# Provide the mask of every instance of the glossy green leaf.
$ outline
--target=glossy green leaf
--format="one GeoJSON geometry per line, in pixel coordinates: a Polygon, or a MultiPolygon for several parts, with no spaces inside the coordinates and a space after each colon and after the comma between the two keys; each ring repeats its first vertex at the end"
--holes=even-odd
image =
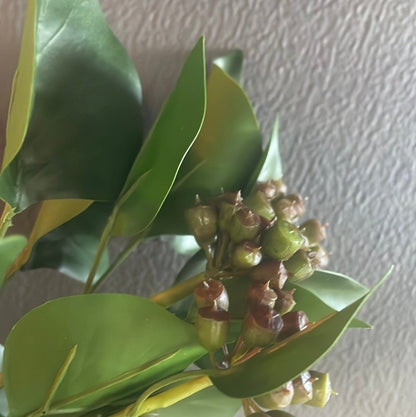
{"type": "MultiPolygon", "coordinates": [[[[35,245],[28,261],[23,269],[49,268],[57,270],[81,282],[85,282],[92,265],[93,260],[99,243],[100,237],[110,215],[112,208],[111,203],[95,203],[78,216],[42,237],[35,245]]],[[[96,276],[99,277],[109,265],[108,251],[106,250],[101,260],[96,276]]]]}
{"type": "Polygon", "coordinates": [[[302,372],[312,367],[314,363],[327,353],[339,339],[361,307],[377,287],[391,272],[390,270],[376,287],[370,292],[339,312],[334,313],[321,321],[312,325],[307,329],[265,350],[242,364],[224,371],[218,371],[210,377],[217,388],[227,395],[234,397],[243,398],[260,395],[276,389],[302,372]]]}
{"type": "Polygon", "coordinates": [[[23,249],[27,243],[27,239],[23,236],[17,235],[13,235],[0,239],[0,288],[2,287],[5,275],[7,271],[12,264],[23,249]]]}
{"type": "Polygon", "coordinates": [[[75,356],[52,401],[50,414],[61,412],[78,412],[98,408],[139,391],[163,378],[181,371],[206,352],[197,343],[194,327],[178,319],[161,307],[139,297],[120,294],[94,294],[62,298],[47,303],[33,310],[23,317],[11,331],[6,341],[4,357],[4,379],[11,417],[20,417],[36,410],[41,406],[57,373],[71,349],[77,345],[75,356]]]}
{"type": "Polygon", "coordinates": [[[167,408],[155,410],[159,417],[184,417],[196,415],[199,417],[234,417],[234,416],[241,406],[241,401],[234,398],[231,398],[223,394],[214,387],[209,387],[167,408]]]}
{"type": "Polygon", "coordinates": [[[100,9],[98,0],[85,1],[79,0],[30,0],[28,4],[21,56],[14,84],[10,106],[3,174],[0,178],[0,196],[20,210],[35,202],[50,199],[73,198],[100,200],[113,200],[118,196],[141,144],[141,89],[139,80],[133,64],[125,51],[108,26],[100,9]]]}
{"type": "MultiPolygon", "coordinates": [[[[6,417],[8,414],[8,406],[6,397],[4,389],[1,388],[1,382],[0,384],[0,416],[2,417],[6,417]]],[[[3,352],[4,349],[2,345],[0,345],[0,372],[2,372],[3,352]]]]}
{"type": "Polygon", "coordinates": [[[253,172],[247,186],[244,190],[244,195],[250,194],[257,181],[266,181],[272,179],[279,179],[283,176],[282,165],[280,156],[278,135],[279,133],[279,125],[278,118],[276,117],[271,136],[267,145],[257,166],[253,172]]]}
{"type": "Polygon", "coordinates": [[[144,230],[154,219],[172,186],[184,157],[198,134],[205,115],[206,99],[205,64],[204,39],[201,37],[186,61],[176,87],[165,104],[142,150],[135,161],[125,185],[124,192],[118,205],[119,209],[113,231],[115,235],[134,235],[144,230]]]}
{"type": "Polygon", "coordinates": [[[229,191],[241,189],[246,185],[251,173],[255,168],[261,156],[261,133],[250,103],[243,89],[228,75],[214,64],[207,85],[207,109],[205,119],[197,139],[187,155],[181,167],[174,185],[151,230],[152,234],[189,234],[184,217],[184,211],[194,204],[195,195],[199,194],[202,199],[207,199],[220,193],[222,188],[229,191]]]}
{"type": "Polygon", "coordinates": [[[213,64],[219,67],[237,82],[240,83],[241,81],[243,60],[244,56],[241,50],[237,49],[230,52],[222,56],[217,57],[213,60],[213,64]]]}

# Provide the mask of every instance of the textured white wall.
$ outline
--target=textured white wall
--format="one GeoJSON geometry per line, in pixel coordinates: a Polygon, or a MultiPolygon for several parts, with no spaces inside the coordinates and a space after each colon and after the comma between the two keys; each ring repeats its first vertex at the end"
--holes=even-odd
{"type": "MultiPolygon", "coordinates": [[[[330,268],[351,275],[371,287],[393,262],[396,266],[393,278],[380,289],[362,312],[361,317],[373,323],[374,331],[349,331],[334,350],[321,362],[320,368],[330,371],[335,389],[340,393],[323,411],[309,408],[293,409],[297,416],[362,416],[409,417],[414,415],[415,364],[416,360],[415,287],[416,220],[414,216],[416,199],[416,4],[414,0],[262,0],[140,0],[102,0],[102,5],[113,29],[131,54],[143,82],[145,109],[148,120],[153,120],[164,99],[174,84],[185,56],[200,35],[206,34],[208,57],[236,47],[245,51],[244,85],[253,101],[265,134],[270,131],[275,113],[280,113],[281,150],[287,182],[291,189],[309,196],[308,213],[330,222],[328,245],[332,253],[330,268]]],[[[107,285],[105,289],[147,294],[163,287],[184,260],[156,241],[140,249],[107,285]]],[[[18,276],[6,289],[0,299],[0,340],[23,312],[46,299],[79,291],[79,286],[46,270],[18,276]]],[[[5,121],[12,73],[16,64],[25,0],[0,0],[0,137],[4,139],[5,121]]]]}

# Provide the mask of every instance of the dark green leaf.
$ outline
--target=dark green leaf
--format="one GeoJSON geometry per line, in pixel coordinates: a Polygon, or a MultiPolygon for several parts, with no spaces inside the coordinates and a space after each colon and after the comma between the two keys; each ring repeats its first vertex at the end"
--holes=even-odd
{"type": "Polygon", "coordinates": [[[56,299],[29,312],[13,329],[6,340],[4,360],[4,379],[11,417],[23,416],[39,408],[45,398],[58,370],[73,347],[77,345],[76,354],[66,374],[53,399],[50,413],[86,411],[104,406],[138,391],[163,378],[181,371],[206,352],[197,343],[194,327],[178,319],[159,306],[139,297],[119,294],[95,294],[56,299]]]}
{"type": "Polygon", "coordinates": [[[244,58],[242,50],[237,49],[226,54],[218,57],[213,60],[213,64],[214,64],[220,68],[235,80],[239,84],[241,81],[242,70],[243,58],[244,58]]]}
{"type": "Polygon", "coordinates": [[[283,176],[282,167],[279,149],[279,143],[278,139],[279,127],[278,118],[276,118],[272,133],[268,143],[257,166],[253,172],[247,185],[244,190],[244,195],[249,195],[257,181],[266,181],[272,179],[279,179],[283,176]]]}
{"type": "Polygon", "coordinates": [[[175,89],[164,106],[142,150],[135,161],[126,183],[123,195],[119,203],[119,211],[113,231],[117,235],[134,235],[144,230],[151,222],[157,214],[172,186],[184,157],[198,134],[205,115],[206,99],[205,70],[204,38],[201,38],[189,56],[184,66],[175,89]]]}
{"type": "Polygon", "coordinates": [[[223,394],[214,387],[209,387],[167,408],[156,410],[159,417],[184,417],[196,415],[199,417],[233,417],[239,409],[241,405],[241,401],[234,398],[231,398],[223,394]]]}
{"type": "MultiPolygon", "coordinates": [[[[42,237],[34,246],[31,256],[23,269],[50,268],[55,269],[81,282],[85,282],[92,265],[101,235],[112,209],[112,205],[108,203],[95,203],[78,216],[42,237]]],[[[108,257],[108,251],[106,250],[102,258],[97,272],[97,276],[101,275],[107,267],[109,262],[108,257]]]]}
{"type": "Polygon", "coordinates": [[[358,311],[372,293],[389,274],[391,269],[375,288],[349,306],[340,311],[331,315],[319,322],[281,342],[265,350],[242,364],[224,371],[217,371],[211,378],[216,386],[227,395],[234,397],[243,398],[260,395],[276,389],[302,372],[312,367],[314,363],[329,351],[338,340],[358,311]]]}
{"type": "MultiPolygon", "coordinates": [[[[8,408],[7,401],[4,389],[0,388],[0,416],[2,417],[6,417],[8,414],[8,408]]],[[[3,352],[4,349],[2,345],[0,345],[0,372],[2,372],[3,352]]]]}
{"type": "Polygon", "coordinates": [[[21,251],[25,246],[27,242],[26,238],[23,236],[17,235],[13,235],[8,237],[2,238],[0,240],[0,288],[2,287],[4,278],[8,269],[15,260],[21,251]]]}
{"type": "Polygon", "coordinates": [[[222,188],[227,191],[240,190],[246,185],[251,173],[256,167],[261,156],[261,133],[250,103],[244,91],[233,79],[217,66],[214,65],[207,84],[207,109],[205,119],[197,139],[187,155],[180,169],[174,185],[151,230],[151,234],[189,234],[184,217],[184,211],[194,204],[195,195],[199,194],[203,200],[219,194],[222,188]]]}
{"type": "Polygon", "coordinates": [[[86,1],[48,0],[29,0],[20,58],[13,89],[7,133],[7,140],[3,168],[4,172],[0,179],[0,195],[19,211],[35,202],[49,199],[72,198],[103,200],[113,200],[118,196],[141,144],[141,89],[139,80],[133,64],[105,21],[97,0],[86,1]]]}

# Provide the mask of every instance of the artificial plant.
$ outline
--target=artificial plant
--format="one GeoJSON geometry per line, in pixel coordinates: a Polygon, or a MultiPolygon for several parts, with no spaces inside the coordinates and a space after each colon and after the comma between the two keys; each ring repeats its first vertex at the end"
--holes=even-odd
{"type": "Polygon", "coordinates": [[[242,404],[246,415],[288,416],[281,408],[298,402],[323,407],[332,392],[327,373],[310,370],[349,327],[369,327],[354,316],[373,291],[343,275],[322,270],[328,257],[320,243],[326,233],[320,221],[297,222],[305,208],[299,195],[286,193],[279,154],[277,121],[264,150],[258,121],[240,82],[243,54],[238,50],[214,60],[207,80],[203,37],[188,55],[178,81],[145,140],[143,136],[141,85],[133,64],[105,21],[97,0],[29,0],[8,118],[6,143],[0,179],[0,198],[5,202],[0,227],[0,287],[14,276],[15,271],[44,267],[56,269],[85,284],[83,295],[59,298],[31,310],[14,326],[1,350],[0,415],[14,417],[66,414],[73,415],[133,417],[155,412],[161,416],[212,415],[233,416],[242,404]],[[188,242],[191,233],[200,247],[178,274],[172,287],[147,299],[125,294],[93,294],[122,261],[143,241],[154,236],[172,235],[177,251],[188,242]],[[29,209],[36,215],[27,236],[14,235],[12,224],[29,209]],[[108,245],[113,236],[129,237],[124,249],[115,258],[108,255],[108,245]]]}

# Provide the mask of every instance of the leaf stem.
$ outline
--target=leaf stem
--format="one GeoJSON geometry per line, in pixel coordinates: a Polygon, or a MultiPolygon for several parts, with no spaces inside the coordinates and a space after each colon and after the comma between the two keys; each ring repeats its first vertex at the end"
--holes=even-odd
{"type": "Polygon", "coordinates": [[[142,235],[140,235],[130,240],[130,241],[124,249],[119,253],[117,257],[112,263],[99,278],[95,283],[91,285],[90,293],[95,292],[98,288],[109,275],[117,269],[119,265],[127,259],[127,258],[136,248],[144,239],[142,235]]]}
{"type": "Polygon", "coordinates": [[[165,290],[154,295],[150,299],[151,301],[162,306],[167,307],[176,302],[184,298],[192,293],[196,285],[203,281],[206,277],[204,272],[202,272],[189,279],[179,283],[165,290]]]}
{"type": "Polygon", "coordinates": [[[2,214],[0,218],[0,238],[6,237],[5,236],[9,228],[12,224],[12,217],[13,219],[15,213],[13,208],[6,202],[4,206],[2,214]]]}

